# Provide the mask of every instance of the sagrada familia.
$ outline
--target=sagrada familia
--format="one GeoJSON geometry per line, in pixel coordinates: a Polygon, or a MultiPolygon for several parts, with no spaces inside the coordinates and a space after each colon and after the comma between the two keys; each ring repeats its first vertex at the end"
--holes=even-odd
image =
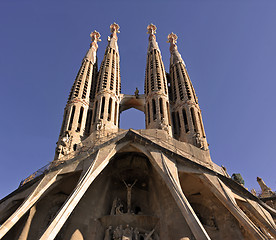
{"type": "Polygon", "coordinates": [[[112,240],[203,240],[276,239],[275,193],[265,185],[262,179],[258,179],[264,194],[263,199],[246,189],[241,182],[230,177],[225,168],[217,165],[211,160],[200,108],[197,97],[183,60],[176,46],[177,35],[173,33],[168,35],[171,56],[169,74],[165,70],[156,38],[156,25],[150,24],[147,28],[149,36],[145,77],[144,94],[139,94],[137,88],[134,95],[121,94],[120,61],[118,43],[119,26],[115,23],[110,26],[111,32],[102,62],[98,71],[97,62],[97,52],[100,35],[97,31],[92,32],[90,48],[83,59],[70,93],[64,112],[62,124],[53,161],[46,167],[33,174],[20,183],[20,187],[0,201],[0,239],[7,240],[112,240]],[[145,129],[137,130],[124,130],[119,128],[119,119],[120,113],[130,108],[134,108],[145,113],[145,129]]]}

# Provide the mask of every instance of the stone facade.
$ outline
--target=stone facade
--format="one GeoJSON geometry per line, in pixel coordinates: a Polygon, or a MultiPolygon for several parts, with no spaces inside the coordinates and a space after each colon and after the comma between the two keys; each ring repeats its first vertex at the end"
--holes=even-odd
{"type": "MultiPolygon", "coordinates": [[[[200,110],[196,96],[184,62],[176,49],[176,35],[172,33],[168,36],[171,54],[170,73],[165,72],[160,50],[155,35],[156,27],[152,24],[148,26],[149,39],[145,83],[145,93],[140,96],[137,90],[134,95],[120,94],[120,77],[119,54],[117,42],[119,26],[115,23],[110,26],[111,34],[101,66],[97,71],[96,54],[100,35],[96,31],[91,34],[92,44],[83,61],[65,108],[64,118],[58,142],[55,158],[41,175],[32,175],[23,182],[18,189],[0,201],[0,239],[81,240],[148,240],[237,239],[275,239],[276,235],[275,223],[276,211],[235,181],[230,178],[225,169],[212,162],[209,152],[200,110]],[[144,112],[146,116],[146,129],[136,130],[124,130],[119,128],[119,113],[132,107],[144,112]]],[[[265,192],[270,191],[262,185],[265,192]]]]}

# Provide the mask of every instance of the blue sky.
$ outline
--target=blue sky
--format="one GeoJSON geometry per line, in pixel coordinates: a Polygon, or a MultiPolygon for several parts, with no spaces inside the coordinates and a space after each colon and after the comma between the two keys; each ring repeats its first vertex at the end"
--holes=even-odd
{"type": "MultiPolygon", "coordinates": [[[[52,160],[62,120],[63,111],[72,85],[82,59],[90,44],[89,33],[96,29],[102,36],[98,51],[99,62],[101,62],[107,42],[110,24],[115,21],[121,27],[118,41],[121,61],[122,93],[133,94],[137,86],[143,92],[148,37],[146,33],[147,24],[154,23],[157,27],[157,37],[166,71],[169,71],[169,45],[166,38],[171,31],[178,35],[178,48],[187,66],[188,71],[198,96],[212,159],[216,164],[226,166],[229,173],[241,173],[245,181],[245,187],[259,189],[256,177],[262,177],[269,187],[276,191],[275,167],[276,99],[275,89],[276,85],[275,73],[276,55],[276,1],[246,1],[119,1],[63,1],[0,1],[0,48],[1,114],[0,123],[1,129],[0,148],[1,152],[0,163],[0,198],[15,190],[21,180],[52,160]]],[[[136,110],[128,110],[121,115],[121,128],[144,128],[144,115],[136,110]]]]}

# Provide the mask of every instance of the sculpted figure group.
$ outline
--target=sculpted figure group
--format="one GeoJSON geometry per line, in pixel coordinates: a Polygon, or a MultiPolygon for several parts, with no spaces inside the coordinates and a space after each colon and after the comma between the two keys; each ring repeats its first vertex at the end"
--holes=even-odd
{"type": "Polygon", "coordinates": [[[159,238],[157,234],[155,233],[155,229],[151,230],[153,231],[148,231],[143,229],[139,229],[136,227],[134,228],[127,224],[124,228],[122,225],[120,225],[114,228],[111,226],[110,226],[106,229],[105,234],[104,240],[159,240],[159,238]]]}

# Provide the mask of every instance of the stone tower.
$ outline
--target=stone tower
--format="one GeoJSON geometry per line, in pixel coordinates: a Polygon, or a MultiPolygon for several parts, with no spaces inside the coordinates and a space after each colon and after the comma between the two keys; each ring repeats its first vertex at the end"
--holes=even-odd
{"type": "Polygon", "coordinates": [[[115,23],[110,26],[111,31],[111,35],[108,39],[108,45],[106,48],[103,61],[102,61],[97,80],[97,82],[94,103],[94,113],[92,121],[92,125],[91,130],[95,131],[106,132],[104,131],[113,132],[118,132],[118,119],[120,99],[121,84],[120,71],[120,62],[118,46],[117,42],[118,38],[117,33],[119,33],[119,25],[115,23]]]}
{"type": "Polygon", "coordinates": [[[167,131],[170,136],[171,134],[171,126],[170,113],[166,72],[165,72],[160,50],[156,41],[156,35],[155,37],[156,29],[156,25],[151,24],[147,27],[149,36],[149,42],[147,54],[147,60],[145,82],[145,91],[146,125],[146,129],[163,129],[167,131]]]}
{"type": "Polygon", "coordinates": [[[77,144],[81,142],[82,138],[85,134],[86,130],[89,134],[89,126],[85,126],[86,124],[87,116],[89,119],[91,115],[90,104],[90,96],[91,88],[93,92],[93,84],[95,84],[95,76],[97,72],[97,58],[96,54],[97,52],[98,46],[97,42],[100,41],[100,34],[96,31],[90,33],[91,41],[90,47],[82,61],[82,63],[74,83],[71,90],[66,107],[65,107],[62,125],[60,132],[59,138],[57,143],[57,147],[55,155],[55,159],[58,159],[63,156],[67,154],[73,150],[76,150],[77,144]]]}
{"type": "Polygon", "coordinates": [[[201,112],[195,92],[187,71],[185,64],[178,50],[176,45],[177,35],[173,33],[168,35],[168,41],[170,44],[170,54],[171,52],[170,65],[171,95],[170,97],[172,109],[172,113],[173,131],[174,137],[180,141],[187,142],[205,150],[209,148],[206,139],[206,137],[202,120],[201,112]]]}
{"type": "Polygon", "coordinates": [[[97,32],[92,32],[92,44],[82,63],[65,109],[64,119],[58,143],[58,150],[53,161],[21,182],[20,187],[0,201],[0,239],[7,240],[15,239],[26,240],[113,240],[194,240],[271,239],[276,239],[276,229],[275,225],[276,211],[245,189],[242,185],[231,179],[224,167],[220,167],[211,160],[196,96],[183,61],[177,50],[175,34],[169,34],[171,55],[170,74],[165,72],[155,35],[156,27],[152,24],[148,26],[149,40],[145,84],[145,94],[126,95],[120,93],[120,73],[117,37],[119,26],[114,23],[111,27],[111,35],[98,73],[96,65],[97,42],[100,36],[97,32]],[[118,129],[119,113],[132,107],[146,113],[146,129],[136,130],[118,129]],[[171,113],[174,119],[171,127],[170,117],[171,113]],[[169,89],[172,89],[169,99],[169,89]]]}

